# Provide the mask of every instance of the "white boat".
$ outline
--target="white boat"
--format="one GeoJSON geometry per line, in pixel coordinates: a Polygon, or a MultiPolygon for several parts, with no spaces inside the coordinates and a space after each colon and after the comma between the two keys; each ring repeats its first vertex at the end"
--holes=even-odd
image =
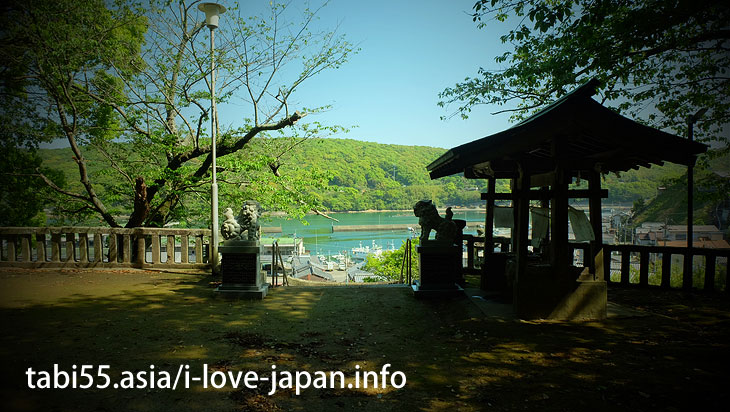
{"type": "Polygon", "coordinates": [[[363,260],[367,259],[368,255],[373,255],[378,256],[382,254],[382,247],[376,244],[374,240],[372,242],[372,248],[369,246],[363,246],[361,241],[359,246],[352,248],[352,254],[354,259],[363,260]]]}

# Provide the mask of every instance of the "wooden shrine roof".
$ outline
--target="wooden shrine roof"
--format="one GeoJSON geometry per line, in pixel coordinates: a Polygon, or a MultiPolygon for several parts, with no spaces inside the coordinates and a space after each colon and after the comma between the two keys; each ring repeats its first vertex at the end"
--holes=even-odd
{"type": "Polygon", "coordinates": [[[519,162],[533,174],[553,171],[558,157],[574,174],[582,170],[593,170],[601,172],[616,172],[662,164],[666,161],[685,165],[694,164],[697,155],[705,152],[708,146],[640,124],[620,115],[592,99],[599,83],[594,78],[529,118],[506,130],[453,148],[427,166],[432,179],[464,172],[466,178],[482,178],[490,176],[505,178],[516,176],[519,162]]]}

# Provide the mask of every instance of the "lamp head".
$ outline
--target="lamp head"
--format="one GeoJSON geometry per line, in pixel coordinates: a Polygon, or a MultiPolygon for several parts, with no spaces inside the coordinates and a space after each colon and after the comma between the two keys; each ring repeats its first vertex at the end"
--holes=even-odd
{"type": "Polygon", "coordinates": [[[695,123],[702,117],[703,117],[708,110],[707,108],[701,108],[694,114],[689,117],[688,122],[691,123],[695,123]]]}
{"type": "Polygon", "coordinates": [[[222,5],[216,3],[206,2],[198,5],[198,9],[205,12],[206,18],[206,24],[208,28],[212,30],[218,27],[219,23],[219,16],[226,11],[226,8],[222,5]]]}

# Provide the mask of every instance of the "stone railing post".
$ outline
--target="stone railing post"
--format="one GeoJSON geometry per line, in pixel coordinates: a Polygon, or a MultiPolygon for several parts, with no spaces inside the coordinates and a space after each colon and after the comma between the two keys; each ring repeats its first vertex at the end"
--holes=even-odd
{"type": "Polygon", "coordinates": [[[208,247],[206,243],[211,234],[209,229],[137,228],[67,227],[0,227],[0,238],[2,242],[0,253],[0,266],[35,267],[97,267],[101,268],[124,267],[162,267],[208,269],[209,265],[204,257],[208,247]],[[152,257],[148,263],[146,258],[147,237],[151,238],[152,257]],[[192,262],[190,257],[191,237],[195,239],[195,258],[192,262]],[[180,237],[180,260],[176,256],[176,237],[180,237]],[[163,263],[161,254],[163,242],[167,256],[163,263]],[[105,252],[105,242],[109,244],[105,252]]]}

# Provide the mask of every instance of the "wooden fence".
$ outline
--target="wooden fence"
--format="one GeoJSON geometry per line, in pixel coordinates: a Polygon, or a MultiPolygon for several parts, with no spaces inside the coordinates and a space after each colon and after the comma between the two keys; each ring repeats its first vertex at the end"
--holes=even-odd
{"type": "MultiPolygon", "coordinates": [[[[481,267],[476,262],[477,258],[483,259],[484,255],[484,246],[485,238],[471,235],[464,235],[464,246],[466,246],[467,256],[464,268],[465,273],[470,274],[481,274],[481,267]]],[[[510,246],[510,239],[505,237],[493,237],[494,246],[499,247],[500,251],[505,253],[509,252],[510,246]]]]}
{"type": "Polygon", "coordinates": [[[0,232],[0,266],[27,267],[31,268],[48,267],[93,267],[116,268],[122,267],[153,268],[205,269],[210,267],[208,260],[208,249],[211,231],[207,229],[127,228],[81,227],[1,227],[0,232]]]}
{"type": "MultiPolygon", "coordinates": [[[[641,287],[681,288],[686,290],[699,289],[710,291],[723,291],[730,293],[727,286],[727,265],[730,258],[730,249],[695,248],[659,246],[625,245],[603,245],[603,271],[605,280],[610,284],[617,284],[625,286],[634,285],[641,287]]],[[[582,250],[583,259],[587,258],[587,244],[574,244],[570,244],[571,250],[582,250]]]]}
{"type": "MultiPolygon", "coordinates": [[[[727,268],[730,257],[730,249],[693,248],[681,247],[630,245],[618,245],[604,244],[603,249],[603,271],[605,279],[609,284],[626,286],[670,288],[690,290],[695,289],[710,291],[724,291],[729,294],[727,268]],[[687,263],[688,258],[692,264],[687,263]]],[[[476,260],[476,256],[483,256],[484,237],[465,236],[465,244],[467,248],[467,257],[464,272],[471,274],[480,274],[482,270],[476,260]]],[[[588,243],[569,243],[570,255],[574,257],[577,266],[586,266],[589,247],[588,243]]],[[[495,244],[504,252],[509,252],[509,238],[495,238],[495,244]]]]}

